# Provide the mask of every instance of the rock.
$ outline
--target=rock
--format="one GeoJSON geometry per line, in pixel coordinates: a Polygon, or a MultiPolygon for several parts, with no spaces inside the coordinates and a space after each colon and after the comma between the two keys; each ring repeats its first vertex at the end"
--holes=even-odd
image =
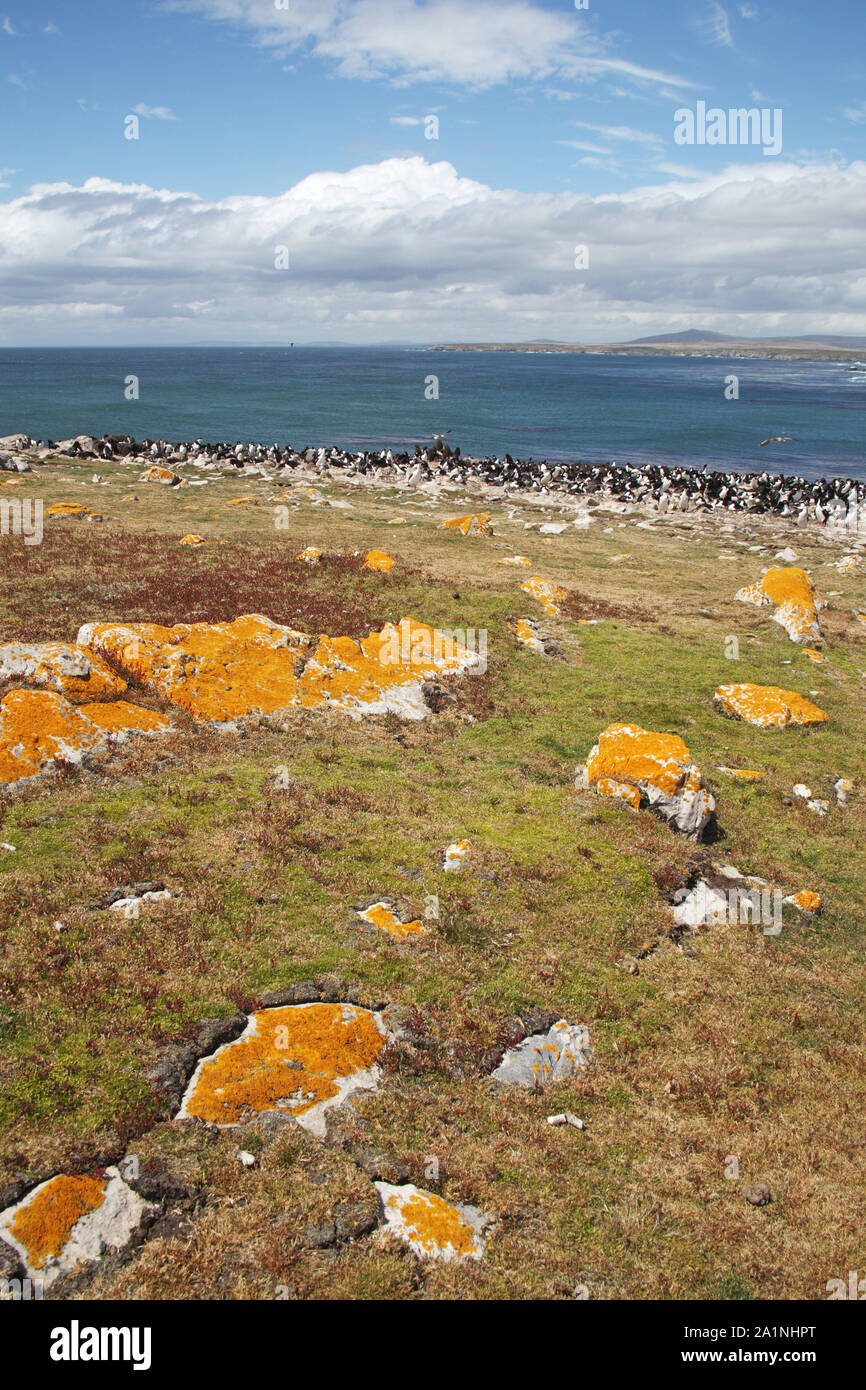
{"type": "Polygon", "coordinates": [[[786,897],[783,901],[795,907],[798,911],[811,914],[816,914],[821,911],[822,901],[820,895],[812,890],[802,890],[786,897]]]}
{"type": "Polygon", "coordinates": [[[567,596],[566,591],[552,581],[546,580],[539,576],[534,576],[520,586],[521,590],[528,593],[540,602],[549,616],[557,617],[561,615],[561,603],[567,596]]]}
{"type": "Polygon", "coordinates": [[[464,840],[458,840],[446,847],[442,853],[442,869],[446,872],[458,872],[463,868],[466,857],[473,848],[471,842],[464,840]]]}
{"type": "Polygon", "coordinates": [[[128,733],[162,733],[170,728],[168,721],[153,711],[118,700],[111,703],[89,703],[75,706],[59,693],[13,689],[0,702],[0,785],[24,782],[59,764],[81,765],[86,754],[108,747],[112,741],[122,742],[128,733]]]}
{"type": "Polygon", "coordinates": [[[155,465],[146,470],[139,478],[138,482],[155,483],[172,486],[178,486],[181,482],[181,477],[170,469],[155,465]]]}
{"type": "Polygon", "coordinates": [[[731,777],[738,781],[746,783],[760,781],[766,779],[766,773],[762,771],[751,769],[741,769],[724,766],[718,766],[716,770],[727,776],[731,777]]]}
{"type": "Polygon", "coordinates": [[[68,503],[55,503],[46,508],[44,513],[45,517],[72,517],[80,520],[93,521],[100,521],[104,518],[99,514],[91,512],[84,504],[68,503]]]}
{"type": "Polygon", "coordinates": [[[19,1203],[0,1212],[0,1236],[17,1251],[28,1277],[41,1279],[46,1288],[61,1274],[71,1272],[79,1262],[99,1259],[108,1248],[121,1249],[126,1245],[149,1211],[147,1204],[124,1182],[116,1168],[110,1166],[99,1176],[58,1175],[32,1189],[19,1203]]]}
{"type": "Polygon", "coordinates": [[[795,784],[792,790],[795,795],[804,800],[809,800],[812,796],[812,791],[806,784],[795,784]]]}
{"type": "Polygon", "coordinates": [[[567,528],[567,523],[545,523],[538,526],[539,534],[544,535],[558,535],[563,533],[567,528]]]}
{"type": "Polygon", "coordinates": [[[529,558],[517,555],[513,555],[495,562],[499,564],[508,565],[523,568],[530,567],[531,563],[529,558]]]}
{"type": "Polygon", "coordinates": [[[354,909],[360,920],[381,930],[398,940],[410,936],[423,934],[426,930],[424,923],[418,918],[411,915],[409,910],[398,905],[390,898],[381,898],[366,906],[354,909]]]}
{"type": "Polygon", "coordinates": [[[77,703],[110,699],[123,693],[128,684],[99,656],[73,644],[51,642],[38,644],[8,643],[0,645],[0,681],[15,681],[27,686],[48,687],[61,693],[73,703],[77,703]]]}
{"type": "Polygon", "coordinates": [[[762,1207],[767,1205],[773,1200],[767,1183],[758,1182],[760,1183],[747,1184],[742,1187],[741,1191],[747,1202],[755,1206],[762,1207]]]}
{"type": "Polygon", "coordinates": [[[538,655],[546,656],[562,655],[557,643],[544,634],[532,618],[523,617],[507,624],[510,630],[514,633],[519,644],[538,655]]]}
{"type": "Polygon", "coordinates": [[[196,1038],[196,1044],[200,1056],[209,1054],[224,1044],[234,1040],[242,1033],[247,1023],[246,1015],[239,1013],[228,1018],[202,1020],[196,1038]]]}
{"type": "Polygon", "coordinates": [[[135,894],[117,899],[110,905],[109,910],[113,911],[122,912],[129,917],[138,916],[141,905],[146,902],[171,900],[172,894],[167,890],[161,890],[149,891],[142,894],[135,894]]]}
{"type": "Polygon", "coordinates": [[[4,1281],[20,1277],[22,1267],[20,1257],[17,1250],[10,1245],[4,1240],[0,1238],[0,1291],[4,1281]]]}
{"type": "Polygon", "coordinates": [[[364,561],[363,568],[389,574],[395,563],[395,559],[383,551],[374,549],[368,552],[364,561]]]}
{"type": "Polygon", "coordinates": [[[319,564],[322,556],[322,551],[314,546],[307,546],[294,558],[299,561],[311,566],[315,566],[319,564]]]}
{"type": "Polygon", "coordinates": [[[237,1155],[242,1165],[246,1168],[251,1168],[255,1167],[257,1161],[255,1155],[243,1149],[238,1149],[237,1155]]]}
{"type": "Polygon", "coordinates": [[[447,520],[442,523],[444,529],[458,530],[465,536],[488,536],[494,534],[490,521],[490,513],[471,514],[447,520]]]}
{"type": "Polygon", "coordinates": [[[554,1115],[547,1117],[547,1123],[553,1126],[558,1126],[569,1125],[580,1130],[585,1129],[584,1121],[578,1118],[573,1112],[569,1111],[554,1115]]]}
{"type": "Polygon", "coordinates": [[[481,1259],[485,1251],[485,1242],[482,1233],[489,1220],[474,1206],[449,1203],[440,1197],[417,1188],[412,1184],[398,1186],[376,1181],[385,1228],[408,1246],[411,1251],[420,1258],[437,1258],[449,1263],[481,1259]]]}
{"type": "Polygon", "coordinates": [[[375,1229],[379,1222],[378,1206],[367,1202],[341,1203],[335,1208],[334,1218],[335,1231],[337,1240],[341,1242],[360,1239],[375,1229]]]}
{"type": "Polygon", "coordinates": [[[821,602],[808,575],[801,568],[769,568],[758,583],[739,590],[735,596],[737,601],[759,605],[777,605],[772,619],[783,627],[792,641],[802,643],[811,640],[822,640],[817,615],[821,602]]]}
{"type": "Polygon", "coordinates": [[[649,732],[636,725],[613,724],[603,732],[578,775],[575,785],[579,790],[594,789],[598,794],[625,800],[637,810],[645,803],[674,828],[698,841],[713,818],[716,801],[704,787],[700,770],[692,762],[688,748],[679,736],[649,732]]]}
{"type": "Polygon", "coordinates": [[[319,1002],[320,998],[319,990],[313,981],[302,981],[282,991],[266,991],[261,996],[261,1007],[266,1009],[291,1005],[319,1002]]]}
{"type": "Polygon", "coordinates": [[[198,546],[208,544],[208,543],[204,538],[197,534],[187,534],[181,538],[179,543],[182,544],[192,546],[198,546]]]}
{"type": "Polygon", "coordinates": [[[583,1025],[571,1025],[561,1018],[546,1032],[531,1035],[515,1046],[507,1050],[501,1062],[492,1073],[493,1079],[500,1083],[534,1089],[566,1079],[588,1066],[592,1060],[588,1029],[583,1025]]]}
{"type": "Polygon", "coordinates": [[[310,1249],[324,1249],[337,1244],[337,1233],[334,1221],[330,1221],[318,1226],[308,1226],[304,1233],[304,1242],[310,1249]]]}
{"type": "Polygon", "coordinates": [[[806,726],[828,721],[829,715],[797,693],[777,687],[763,686],[745,683],[719,686],[715,692],[714,698],[726,713],[758,727],[806,726]]]}
{"type": "Polygon", "coordinates": [[[0,451],[9,451],[16,453],[28,448],[30,444],[30,439],[28,435],[21,433],[6,435],[8,436],[0,437],[0,451]]]}
{"type": "Polygon", "coordinates": [[[285,1110],[317,1137],[326,1137],[325,1113],[359,1091],[376,1089],[382,1076],[377,1060],[389,1036],[380,1015],[353,1005],[317,1003],[262,1010],[252,1014],[240,1038],[223,1046],[199,1063],[187,1088],[177,1118],[199,1117],[222,1128],[240,1125],[265,1110],[285,1110]]]}
{"type": "Polygon", "coordinates": [[[123,899],[140,898],[149,893],[159,893],[165,889],[164,882],[160,881],[148,881],[126,885],[108,891],[104,894],[88,902],[86,906],[88,911],[109,909],[113,904],[123,899]]]}
{"type": "Polygon", "coordinates": [[[852,779],[848,778],[838,778],[834,784],[834,789],[836,800],[838,805],[846,805],[850,794],[854,788],[854,783],[852,779]]]}
{"type": "Polygon", "coordinates": [[[795,565],[797,560],[797,555],[793,549],[787,547],[776,554],[774,558],[786,565],[795,565]]]}
{"type": "Polygon", "coordinates": [[[86,624],[78,634],[78,644],[94,649],[114,666],[185,709],[196,719],[228,723],[241,716],[259,716],[292,706],[339,709],[356,716],[392,712],[409,719],[423,719],[430,712],[422,692],[423,681],[443,674],[471,674],[484,666],[482,658],[428,626],[405,619],[397,626],[389,624],[358,642],[346,637],[311,637],[257,615],[246,615],[228,623],[179,624],[169,629],[155,624],[86,624]]]}

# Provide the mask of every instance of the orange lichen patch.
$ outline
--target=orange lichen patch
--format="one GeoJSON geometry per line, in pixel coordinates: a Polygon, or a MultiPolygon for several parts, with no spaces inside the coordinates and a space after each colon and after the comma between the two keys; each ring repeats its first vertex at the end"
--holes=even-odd
{"type": "Polygon", "coordinates": [[[646,800],[652,808],[665,817],[675,828],[696,838],[700,837],[715,808],[715,799],[704,789],[700,769],[691,762],[690,752],[680,736],[646,731],[638,725],[612,724],[603,732],[578,775],[578,789],[594,789],[601,794],[619,796],[637,808],[646,800]]]}
{"type": "Polygon", "coordinates": [[[58,1257],[67,1242],[74,1226],[81,1217],[99,1208],[105,1199],[106,1179],[86,1176],[61,1176],[52,1179],[38,1190],[30,1201],[20,1207],[9,1227],[10,1234],[26,1249],[28,1263],[33,1269],[43,1268],[49,1259],[58,1257]]]}
{"type": "Polygon", "coordinates": [[[864,567],[864,560],[861,555],[851,554],[842,557],[835,565],[839,573],[846,574],[853,574],[858,572],[864,567]]]}
{"type": "Polygon", "coordinates": [[[539,636],[536,625],[530,619],[520,618],[513,622],[508,622],[507,626],[515,635],[519,644],[538,654],[544,654],[544,645],[539,636]]]}
{"type": "Polygon", "coordinates": [[[854,615],[855,617],[861,624],[866,625],[866,613],[862,613],[856,612],[854,615]]]}
{"type": "Polygon", "coordinates": [[[387,524],[392,525],[397,525],[406,524],[405,518],[395,518],[390,520],[389,520],[387,524]]]}
{"type": "Polygon", "coordinates": [[[444,529],[458,530],[465,536],[491,535],[493,532],[490,520],[490,513],[471,514],[446,520],[441,524],[444,529]]]}
{"type": "Polygon", "coordinates": [[[373,1083],[371,1073],[386,1039],[373,1013],[345,1003],[291,1006],[254,1012],[244,1034],[201,1063],[192,1079],[179,1116],[195,1116],[221,1126],[238,1124],[266,1111],[284,1110],[299,1118],[323,1103],[337,1101],[346,1090],[346,1082],[373,1083]]]}
{"type": "Polygon", "coordinates": [[[158,483],[172,485],[180,484],[181,478],[170,469],[160,466],[154,465],[146,470],[139,478],[140,482],[158,483]]]}
{"type": "Polygon", "coordinates": [[[123,699],[110,703],[82,704],[79,711],[98,728],[110,733],[123,732],[160,733],[168,731],[171,727],[170,722],[162,714],[147,708],[133,705],[123,699]]]}
{"type": "Polygon", "coordinates": [[[822,901],[819,894],[811,890],[802,890],[784,899],[802,911],[815,914],[820,911],[822,901]]]}
{"type": "Polygon", "coordinates": [[[821,601],[807,573],[799,567],[775,567],[767,570],[759,582],[741,589],[735,596],[736,600],[762,606],[774,604],[777,609],[772,619],[784,627],[792,641],[800,643],[810,640],[821,640],[818,613],[821,601]]]}
{"type": "Polygon", "coordinates": [[[772,686],[763,686],[745,683],[717,687],[714,697],[726,713],[733,715],[757,727],[772,727],[781,728],[789,725],[804,726],[828,721],[830,715],[795,692],[772,686]]]}
{"type": "Polygon", "coordinates": [[[367,553],[364,563],[363,568],[377,571],[385,573],[389,573],[393,567],[395,562],[394,558],[382,551],[373,549],[367,553]]]}
{"type": "Polygon", "coordinates": [[[427,626],[404,619],[398,627],[390,624],[359,642],[347,637],[312,637],[257,615],[245,615],[230,623],[179,625],[169,628],[147,623],[131,625],[92,624],[80,629],[79,643],[95,648],[111,662],[198,718],[225,722],[244,715],[259,715],[292,706],[341,708],[350,712],[384,713],[389,710],[419,719],[427,712],[420,683],[437,675],[471,669],[479,660],[470,651],[427,626]]]}
{"type": "Polygon", "coordinates": [[[529,567],[531,563],[530,559],[522,556],[516,555],[504,558],[495,563],[520,567],[529,567]]]}
{"type": "Polygon", "coordinates": [[[480,1258],[484,1252],[484,1242],[479,1233],[483,1218],[472,1208],[463,1208],[453,1205],[437,1195],[423,1191],[410,1184],[400,1187],[377,1181],[376,1186],[382,1200],[386,1227],[420,1257],[433,1257],[451,1261],[480,1258]]]}
{"type": "Polygon", "coordinates": [[[126,690],[126,682],[98,655],[73,644],[59,642],[36,644],[11,643],[0,645],[0,680],[14,680],[28,686],[48,687],[61,693],[74,703],[117,696],[126,690]]]}
{"type": "Polygon", "coordinates": [[[817,663],[825,663],[825,657],[821,652],[811,648],[803,647],[803,654],[810,658],[813,661],[817,663]]]}
{"type": "Polygon", "coordinates": [[[228,500],[227,505],[234,506],[238,506],[248,504],[255,504],[257,500],[254,496],[247,496],[228,500]]]}
{"type": "Polygon", "coordinates": [[[609,563],[618,563],[632,558],[631,553],[621,553],[609,557],[609,563]]]}
{"type": "Polygon", "coordinates": [[[102,742],[103,734],[63,696],[54,692],[15,690],[7,694],[0,704],[0,784],[15,782],[38,774],[46,764],[53,762],[80,762],[83,753],[102,742]]]}
{"type": "Polygon", "coordinates": [[[538,576],[534,576],[521,585],[521,590],[528,593],[539,601],[550,616],[560,616],[561,610],[559,605],[567,596],[567,592],[552,581],[546,580],[538,576]]]}
{"type": "Polygon", "coordinates": [[[91,512],[85,505],[72,503],[54,503],[45,509],[44,516],[60,516],[91,520],[103,520],[102,515],[91,512]]]}
{"type": "Polygon", "coordinates": [[[184,545],[197,546],[209,543],[199,535],[195,534],[188,534],[181,538],[179,543],[184,545]]]}
{"type": "Polygon", "coordinates": [[[641,801],[641,794],[638,788],[630,784],[607,777],[602,777],[595,783],[595,789],[598,795],[620,799],[628,803],[636,810],[640,809],[641,801]]]}
{"type": "Polygon", "coordinates": [[[718,766],[717,770],[723,774],[745,783],[756,782],[764,779],[767,775],[764,771],[749,769],[741,769],[724,766],[718,766]]]}
{"type": "Polygon", "coordinates": [[[447,846],[443,852],[443,868],[446,872],[460,870],[466,857],[473,849],[472,843],[467,840],[458,840],[447,846]]]}
{"type": "Polygon", "coordinates": [[[408,936],[425,933],[424,923],[417,919],[405,923],[398,920],[391,908],[383,901],[358,912],[358,916],[363,920],[385,931],[395,939],[402,939],[408,936]]]}
{"type": "Polygon", "coordinates": [[[295,557],[297,561],[301,561],[310,565],[315,565],[319,564],[322,553],[320,549],[312,546],[308,546],[295,557]]]}

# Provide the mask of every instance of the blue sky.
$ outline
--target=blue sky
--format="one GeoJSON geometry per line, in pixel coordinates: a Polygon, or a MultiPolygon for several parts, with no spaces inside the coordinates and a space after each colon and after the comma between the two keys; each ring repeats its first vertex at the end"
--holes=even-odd
{"type": "Polygon", "coordinates": [[[0,342],[247,340],[361,341],[543,337],[602,339],[701,323],[731,331],[865,331],[866,270],[862,253],[866,130],[866,7],[851,0],[591,2],[579,11],[571,0],[287,0],[179,0],[163,3],[0,1],[0,281],[0,342]],[[709,108],[756,107],[782,112],[782,152],[766,156],[760,145],[674,143],[675,111],[702,102],[709,108]],[[290,284],[267,285],[277,244],[290,248],[290,284]],[[590,266],[578,279],[569,247],[590,245],[590,266]],[[139,139],[124,139],[124,121],[137,114],[139,139]],[[424,138],[429,116],[438,119],[438,139],[424,138]]]}

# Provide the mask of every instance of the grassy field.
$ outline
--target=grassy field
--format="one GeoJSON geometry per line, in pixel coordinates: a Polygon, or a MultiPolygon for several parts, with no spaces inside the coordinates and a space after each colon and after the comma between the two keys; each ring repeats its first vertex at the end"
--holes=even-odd
{"type": "Polygon", "coordinates": [[[437,523],[479,505],[460,491],[446,501],[328,482],[315,498],[259,479],[219,478],[200,488],[141,484],[129,466],[87,465],[63,461],[17,481],[0,496],[81,502],[104,516],[99,522],[46,518],[42,545],[1,537],[0,640],[72,640],[85,620],[219,621],[254,612],[308,631],[358,636],[400,617],[488,632],[488,673],[449,686],[458,697],[421,724],[298,710],[235,735],[200,728],[173,710],[176,732],[53,775],[0,800],[0,892],[0,1187],[23,1174],[81,1171],[135,1152],[145,1170],[197,1195],[125,1261],[110,1261],[74,1288],[80,1298],[572,1298],[580,1286],[592,1299],[822,1299],[828,1280],[866,1266],[863,997],[866,891],[866,624],[866,578],[831,568],[845,548],[777,521],[661,519],[654,531],[600,510],[589,527],[546,539],[525,524],[559,519],[559,506],[494,502],[492,537],[462,538],[437,523]],[[345,1149],[292,1128],[274,1138],[172,1122],[147,1078],[166,1045],[195,1035],[199,1020],[249,1011],[264,992],[328,975],[402,1011],[414,1044],[392,1050],[382,1086],[344,1111],[345,1149]],[[696,847],[653,817],[574,791],[574,775],[602,730],[619,719],[682,735],[719,804],[715,839],[696,847]],[[344,1207],[375,1207],[371,1180],[351,1154],[364,1145],[426,1189],[479,1206],[494,1218],[485,1261],[456,1267],[420,1262],[377,1231],[318,1250],[307,1234],[344,1207]],[[675,935],[665,890],[704,857],[824,899],[817,918],[786,908],[782,934],[768,938],[758,925],[726,925],[675,935]],[[588,1026],[596,1062],[580,1079],[541,1094],[496,1088],[484,1060],[516,1016],[536,1007],[588,1026]],[[732,601],[788,543],[830,601],[822,614],[826,663],[815,665],[763,611],[732,601]],[[711,701],[716,685],[739,680],[785,686],[815,700],[831,717],[816,729],[760,730],[722,717],[711,701]],[[374,892],[440,904],[428,935],[395,942],[352,921],[351,904],[374,892]],[[117,885],[159,878],[178,896],[130,921],[86,905],[117,885]],[[519,615],[534,616],[561,646],[560,660],[522,650],[506,625],[519,615]],[[550,619],[518,585],[535,573],[568,589],[567,617],[550,619]],[[443,874],[439,851],[460,837],[475,847],[463,873],[443,874]],[[376,546],[398,559],[389,576],[362,570],[363,554],[376,546]],[[765,770],[765,781],[743,786],[717,772],[719,764],[765,770]],[[791,793],[801,781],[832,806],[821,819],[791,793]],[[574,1110],[587,1128],[549,1127],[548,1114],[574,1110]],[[847,806],[837,806],[831,786],[842,775],[856,782],[847,806]],[[771,1204],[749,1205],[742,1186],[767,1183],[771,1204]],[[316,569],[294,560],[307,544],[326,552],[316,569]],[[496,564],[511,552],[531,558],[526,571],[496,564]],[[189,531],[211,542],[197,549],[178,545],[189,531]],[[241,1167],[238,1145],[256,1153],[256,1168],[241,1167]]]}

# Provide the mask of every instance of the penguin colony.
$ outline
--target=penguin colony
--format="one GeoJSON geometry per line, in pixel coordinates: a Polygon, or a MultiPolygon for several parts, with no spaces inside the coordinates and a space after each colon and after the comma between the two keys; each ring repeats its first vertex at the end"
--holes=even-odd
{"type": "Polygon", "coordinates": [[[446,480],[461,486],[477,483],[512,491],[554,496],[565,494],[601,503],[607,500],[643,505],[660,513],[726,511],[788,516],[797,520],[854,526],[866,516],[866,482],[848,478],[824,478],[813,480],[765,472],[746,474],[700,470],[681,466],[572,463],[514,459],[510,454],[482,459],[465,456],[438,437],[432,446],[415,445],[413,454],[387,449],[354,453],[335,447],[297,449],[256,443],[212,444],[199,440],[177,444],[146,439],[139,443],[129,435],[115,435],[96,440],[84,435],[62,443],[30,440],[30,448],[46,454],[136,462],[184,463],[206,469],[229,465],[273,479],[278,472],[297,468],[348,477],[362,476],[406,486],[446,480]]]}

